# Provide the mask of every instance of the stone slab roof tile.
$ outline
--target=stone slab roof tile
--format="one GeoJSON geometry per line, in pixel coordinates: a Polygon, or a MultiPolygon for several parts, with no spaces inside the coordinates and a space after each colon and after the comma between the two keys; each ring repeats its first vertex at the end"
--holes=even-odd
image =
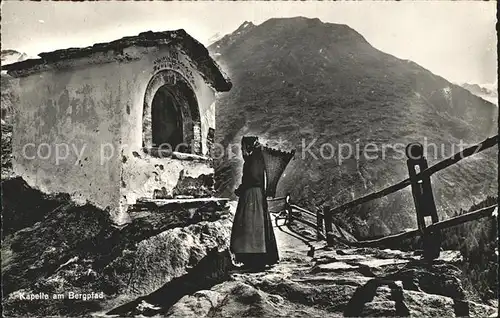
{"type": "Polygon", "coordinates": [[[205,46],[192,37],[183,29],[171,31],[155,32],[150,31],[141,33],[136,36],[130,36],[106,43],[99,43],[88,47],[63,49],[39,54],[40,59],[30,59],[2,66],[2,70],[6,70],[10,75],[17,76],[23,76],[23,74],[28,74],[41,67],[60,62],[89,56],[95,53],[101,53],[113,51],[117,54],[123,54],[124,49],[131,46],[152,47],[163,45],[167,45],[174,46],[179,45],[192,61],[202,74],[204,78],[212,87],[218,91],[229,91],[233,85],[229,79],[210,56],[208,51],[205,46]]]}

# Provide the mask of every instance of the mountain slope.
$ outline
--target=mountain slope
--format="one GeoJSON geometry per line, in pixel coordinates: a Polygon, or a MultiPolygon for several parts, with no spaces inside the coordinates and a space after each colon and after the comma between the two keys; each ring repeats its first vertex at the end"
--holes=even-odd
{"type": "MultiPolygon", "coordinates": [[[[17,80],[5,73],[7,72],[2,71],[0,75],[1,79],[1,120],[10,125],[11,121],[11,116],[14,110],[14,106],[18,101],[19,97],[14,88],[13,90],[13,86],[17,85],[17,80]]],[[[22,61],[28,58],[28,57],[25,53],[21,53],[15,50],[7,49],[9,50],[2,50],[0,55],[1,59],[1,64],[4,65],[22,61]]]]}
{"type": "Polygon", "coordinates": [[[1,119],[6,123],[11,124],[13,112],[14,112],[16,103],[18,103],[19,99],[18,93],[16,92],[15,85],[17,85],[18,80],[14,78],[7,74],[0,74],[1,88],[1,119]]]}
{"type": "Polygon", "coordinates": [[[28,58],[27,54],[18,52],[18,51],[10,49],[6,49],[8,50],[2,50],[0,54],[1,64],[4,65],[10,64],[22,61],[28,58]]]}
{"type": "Polygon", "coordinates": [[[473,84],[465,83],[461,85],[464,88],[468,90],[472,93],[488,101],[497,105],[498,105],[498,84],[496,81],[495,83],[478,85],[480,84],[473,84]]]}
{"type": "MultiPolygon", "coordinates": [[[[242,135],[256,134],[273,146],[298,149],[278,187],[278,193],[291,193],[293,200],[310,209],[325,203],[336,206],[385,187],[407,177],[406,157],[401,153],[407,143],[415,141],[437,144],[429,147],[428,159],[431,164],[457,151],[459,142],[474,143],[496,133],[497,108],[466,90],[453,84],[410,61],[402,60],[373,48],[361,35],[346,25],[323,23],[319,19],[298,18],[273,18],[257,26],[249,25],[241,32],[242,26],[236,31],[210,46],[209,50],[233,81],[234,85],[230,92],[219,97],[217,111],[217,141],[225,144],[238,144],[242,135]],[[374,143],[378,149],[376,159],[373,149],[367,157],[362,150],[369,143],[374,143]],[[341,143],[351,144],[351,154],[345,145],[342,152],[347,159],[339,160],[339,147],[341,143]]],[[[433,178],[434,193],[441,218],[497,192],[496,151],[490,150],[449,168],[433,178]]],[[[409,188],[397,193],[361,206],[338,217],[338,221],[349,227],[359,236],[381,235],[415,226],[414,207],[409,188]]],[[[218,183],[221,194],[230,195],[241,179],[241,159],[238,157],[217,161],[218,183]]]]}

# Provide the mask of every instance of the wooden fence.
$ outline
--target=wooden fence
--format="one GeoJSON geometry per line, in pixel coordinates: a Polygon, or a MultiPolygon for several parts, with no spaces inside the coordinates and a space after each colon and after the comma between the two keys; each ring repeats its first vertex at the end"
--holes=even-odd
{"type": "Polygon", "coordinates": [[[328,245],[333,245],[335,241],[356,247],[376,247],[421,235],[424,239],[424,257],[432,259],[439,257],[440,238],[439,236],[440,230],[467,222],[491,216],[499,204],[497,204],[442,221],[437,221],[437,213],[432,214],[429,210],[435,210],[435,207],[430,186],[430,176],[468,157],[490,148],[498,144],[498,134],[451,156],[429,167],[419,148],[417,147],[418,158],[411,158],[407,148],[408,164],[410,177],[400,182],[385,188],[334,208],[326,206],[313,212],[291,203],[289,195],[281,198],[272,199],[269,201],[284,202],[279,204],[281,213],[276,220],[283,218],[288,222],[297,221],[315,229],[317,241],[326,239],[328,245]],[[333,216],[351,208],[391,194],[407,187],[412,185],[412,191],[415,203],[419,228],[417,229],[383,237],[378,239],[359,241],[353,241],[334,234],[334,227],[333,216]],[[432,224],[427,225],[423,223],[424,216],[432,216],[432,224]],[[411,170],[414,165],[419,165],[420,173],[411,170]],[[300,215],[312,217],[315,221],[307,220],[300,215]],[[428,181],[428,189],[424,187],[428,181]]]}

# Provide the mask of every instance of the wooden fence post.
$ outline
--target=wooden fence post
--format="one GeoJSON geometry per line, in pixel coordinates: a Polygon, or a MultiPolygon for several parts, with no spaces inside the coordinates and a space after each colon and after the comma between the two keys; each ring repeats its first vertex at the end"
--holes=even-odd
{"type": "Polygon", "coordinates": [[[290,204],[291,206],[290,199],[290,194],[287,194],[285,198],[285,208],[287,215],[287,219],[285,220],[285,224],[290,224],[290,223],[292,220],[292,210],[290,204]]]}
{"type": "Polygon", "coordinates": [[[430,231],[426,230],[425,217],[430,216],[433,223],[439,222],[432,190],[430,176],[426,176],[420,180],[416,177],[417,173],[422,171],[428,168],[428,164],[424,154],[423,146],[419,143],[409,143],[406,148],[406,154],[408,158],[407,163],[417,217],[418,227],[422,235],[423,249],[423,255],[425,259],[430,260],[438,258],[440,254],[441,238],[439,230],[430,231]],[[419,171],[417,172],[415,167],[418,167],[419,171]]]}
{"type": "Polygon", "coordinates": [[[324,221],[324,216],[322,211],[318,209],[316,212],[316,221],[317,225],[316,232],[317,235],[316,236],[317,241],[319,241],[323,239],[324,227],[323,225],[324,221]]]}
{"type": "Polygon", "coordinates": [[[331,247],[334,243],[333,236],[333,217],[332,215],[330,206],[325,206],[323,211],[325,230],[327,245],[331,247]]]}

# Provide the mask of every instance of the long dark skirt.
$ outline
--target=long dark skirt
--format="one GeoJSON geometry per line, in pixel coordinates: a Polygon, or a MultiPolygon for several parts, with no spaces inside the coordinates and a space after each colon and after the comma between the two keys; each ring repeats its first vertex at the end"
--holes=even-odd
{"type": "Polygon", "coordinates": [[[262,189],[257,187],[244,190],[239,199],[237,208],[234,219],[232,230],[230,248],[235,255],[236,261],[251,266],[258,266],[271,265],[277,263],[279,258],[276,240],[267,206],[267,202],[263,194],[262,189]]]}

